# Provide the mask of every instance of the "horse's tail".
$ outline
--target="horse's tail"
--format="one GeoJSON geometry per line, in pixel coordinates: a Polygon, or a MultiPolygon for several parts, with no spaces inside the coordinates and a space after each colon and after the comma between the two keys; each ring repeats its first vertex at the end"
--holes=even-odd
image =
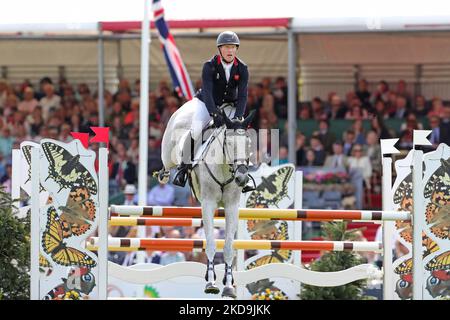
{"type": "Polygon", "coordinates": [[[163,168],[159,171],[154,171],[152,175],[154,176],[152,177],[157,177],[159,182],[160,183],[165,184],[169,182],[170,172],[170,171],[164,169],[166,168],[163,168]]]}

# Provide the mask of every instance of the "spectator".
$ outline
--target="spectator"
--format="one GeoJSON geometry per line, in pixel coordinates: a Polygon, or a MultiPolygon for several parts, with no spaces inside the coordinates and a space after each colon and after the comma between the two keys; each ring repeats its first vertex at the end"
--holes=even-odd
{"type": "Polygon", "coordinates": [[[370,103],[370,97],[371,95],[368,89],[368,83],[366,79],[360,79],[358,82],[358,88],[356,91],[356,95],[360,101],[362,106],[367,110],[369,111],[371,106],[370,103]]]}
{"type": "Polygon", "coordinates": [[[431,109],[428,113],[428,117],[429,116],[435,115],[441,117],[444,109],[444,106],[442,101],[443,100],[438,97],[434,97],[432,101],[432,104],[431,109]]]}
{"type": "Polygon", "coordinates": [[[390,117],[389,112],[384,101],[380,99],[375,102],[374,112],[374,116],[380,117],[382,119],[386,119],[390,117]]]}
{"type": "Polygon", "coordinates": [[[275,99],[275,112],[278,118],[285,119],[287,118],[287,99],[288,85],[287,87],[286,81],[284,77],[278,77],[275,82],[275,89],[273,93],[273,95],[275,99]]]}
{"type": "Polygon", "coordinates": [[[131,162],[132,162],[136,165],[138,165],[139,153],[139,140],[137,139],[132,139],[129,147],[127,151],[127,155],[131,162]]]}
{"type": "Polygon", "coordinates": [[[342,119],[344,118],[347,111],[347,108],[342,104],[341,99],[337,94],[333,94],[330,99],[330,110],[328,114],[328,119],[342,119]]]}
{"type": "Polygon", "coordinates": [[[3,109],[5,105],[8,94],[8,85],[6,80],[2,79],[0,79],[0,109],[3,109]]]}
{"type": "Polygon", "coordinates": [[[0,185],[1,185],[5,187],[5,189],[4,191],[8,193],[11,193],[12,187],[12,166],[9,162],[6,166],[4,175],[0,177],[0,185]]]}
{"type": "Polygon", "coordinates": [[[11,152],[13,145],[14,139],[11,135],[11,130],[6,125],[2,130],[0,137],[0,153],[2,153],[5,157],[9,157],[10,154],[11,156],[11,152]]]}
{"type": "Polygon", "coordinates": [[[333,143],[333,154],[326,157],[325,163],[324,165],[325,167],[334,168],[342,168],[346,170],[348,169],[349,165],[348,158],[344,153],[343,147],[343,143],[341,141],[337,141],[333,143]]]}
{"type": "Polygon", "coordinates": [[[68,143],[73,140],[72,136],[70,135],[71,129],[70,125],[66,123],[63,123],[61,127],[61,132],[58,138],[59,141],[66,143],[68,143]]]}
{"type": "Polygon", "coordinates": [[[371,101],[373,105],[376,102],[374,101],[382,100],[386,103],[388,100],[389,85],[388,84],[386,81],[383,80],[379,82],[376,89],[373,93],[371,97],[371,101]]]}
{"type": "Polygon", "coordinates": [[[399,96],[404,97],[406,101],[407,107],[409,110],[411,107],[411,96],[410,92],[407,91],[407,86],[406,81],[401,79],[401,80],[398,81],[397,86],[396,94],[399,96]]]}
{"type": "Polygon", "coordinates": [[[394,118],[402,119],[406,117],[409,113],[409,111],[407,107],[407,101],[405,97],[403,96],[397,96],[396,101],[396,109],[394,114],[393,115],[394,118]]]}
{"type": "Polygon", "coordinates": [[[371,185],[372,167],[369,158],[363,153],[363,149],[362,145],[355,144],[352,151],[352,156],[348,158],[349,164],[349,169],[355,169],[360,170],[363,176],[364,181],[366,188],[371,189],[371,185]]]}
{"type": "Polygon", "coordinates": [[[336,139],[335,135],[331,132],[329,130],[329,121],[325,119],[323,119],[319,121],[319,130],[317,134],[324,148],[327,153],[331,153],[332,149],[332,146],[336,139]]]}
{"type": "Polygon", "coordinates": [[[317,161],[315,152],[311,149],[307,149],[305,159],[302,165],[302,166],[307,167],[321,166],[322,165],[321,163],[317,161]]]}
{"type": "Polygon", "coordinates": [[[117,153],[116,160],[112,167],[110,179],[116,180],[118,186],[121,188],[126,184],[135,184],[137,181],[136,171],[136,167],[130,160],[127,155],[125,146],[120,142],[117,148],[117,153]]]}
{"type": "Polygon", "coordinates": [[[47,83],[43,85],[43,90],[45,95],[39,102],[39,104],[42,108],[42,115],[44,120],[47,121],[49,118],[50,110],[52,109],[56,110],[56,109],[60,108],[61,100],[60,96],[56,95],[54,91],[54,86],[51,84],[47,83]]]}
{"type": "Polygon", "coordinates": [[[315,155],[315,162],[318,164],[316,165],[322,166],[324,163],[326,155],[326,153],[320,140],[318,136],[312,136],[310,140],[310,145],[315,155]]]}
{"type": "Polygon", "coordinates": [[[423,130],[423,126],[422,123],[418,122],[416,117],[415,114],[411,113],[406,116],[406,121],[403,123],[402,124],[400,128],[400,131],[403,131],[407,129],[414,130],[423,130]]]}
{"type": "MultiPolygon", "coordinates": [[[[166,251],[161,254],[160,264],[163,265],[167,265],[173,263],[186,261],[185,255],[181,252],[177,251],[166,251]]],[[[172,239],[176,239],[180,238],[180,231],[176,229],[174,229],[169,232],[167,236],[172,239]]]]}
{"type": "Polygon", "coordinates": [[[135,196],[137,192],[136,188],[134,184],[128,184],[125,186],[124,193],[125,199],[123,205],[136,205],[138,204],[135,198],[135,196]]]}
{"type": "Polygon", "coordinates": [[[395,116],[397,109],[397,95],[394,91],[390,91],[388,94],[388,100],[386,104],[387,112],[389,113],[389,117],[392,118],[395,116]]]}
{"type": "Polygon", "coordinates": [[[348,110],[345,115],[345,119],[352,120],[367,119],[369,118],[369,114],[367,110],[362,108],[361,103],[360,105],[359,99],[355,98],[351,106],[348,110]]]}
{"type": "Polygon", "coordinates": [[[366,137],[367,144],[366,153],[370,160],[373,171],[378,172],[376,173],[381,173],[381,166],[382,162],[381,153],[381,147],[380,147],[378,134],[374,131],[372,130],[367,132],[366,137]]]}
{"type": "Polygon", "coordinates": [[[422,117],[426,116],[429,112],[430,111],[430,107],[428,106],[427,105],[425,98],[423,95],[417,95],[415,99],[414,107],[413,109],[413,113],[418,117],[422,117]]]}
{"type": "Polygon", "coordinates": [[[365,144],[366,144],[365,134],[365,130],[363,126],[363,122],[361,119],[357,119],[353,122],[352,127],[352,129],[355,133],[355,143],[364,145],[365,144]]]}
{"type": "Polygon", "coordinates": [[[147,199],[147,203],[148,205],[157,206],[172,206],[174,201],[175,195],[174,187],[172,185],[159,183],[159,184],[155,186],[148,192],[147,199]]]}
{"type": "Polygon", "coordinates": [[[443,108],[441,122],[439,126],[440,130],[440,142],[445,144],[450,145],[450,105],[449,107],[448,105],[443,108]]]}
{"type": "Polygon", "coordinates": [[[439,145],[440,141],[440,118],[437,116],[432,116],[429,118],[430,130],[432,130],[432,131],[429,137],[429,140],[432,144],[433,149],[434,149],[439,145]]]}
{"type": "Polygon", "coordinates": [[[355,137],[355,132],[352,130],[346,130],[344,134],[344,139],[343,150],[345,155],[350,156],[351,154],[352,149],[355,143],[356,135],[355,137]]]}
{"type": "Polygon", "coordinates": [[[301,120],[308,120],[312,118],[312,112],[310,107],[309,104],[305,103],[302,103],[300,106],[300,108],[298,114],[298,118],[301,120]]]}
{"type": "Polygon", "coordinates": [[[4,156],[0,151],[0,178],[4,176],[6,173],[6,167],[5,163],[6,164],[4,160],[4,156]]]}
{"type": "Polygon", "coordinates": [[[149,174],[151,174],[155,171],[159,171],[163,166],[161,158],[161,148],[160,148],[158,140],[152,137],[149,138],[148,153],[148,170],[149,174]]]}
{"type": "Polygon", "coordinates": [[[328,116],[322,101],[319,97],[315,97],[312,101],[311,103],[312,117],[316,120],[327,118],[328,116]]]}
{"type": "Polygon", "coordinates": [[[379,116],[374,116],[371,120],[371,130],[375,131],[379,137],[379,139],[387,139],[391,138],[395,135],[395,131],[392,135],[385,125],[383,120],[384,119],[379,116]]]}
{"type": "Polygon", "coordinates": [[[38,106],[38,102],[34,97],[34,90],[30,87],[26,87],[24,90],[24,100],[19,103],[18,106],[18,110],[25,113],[26,114],[31,114],[36,107],[38,106]]]}
{"type": "Polygon", "coordinates": [[[289,162],[288,157],[288,148],[285,146],[281,146],[279,150],[279,158],[272,161],[272,166],[283,165],[281,164],[286,164],[289,162]]]}
{"type": "Polygon", "coordinates": [[[306,138],[301,132],[298,132],[296,136],[296,166],[300,166],[304,163],[306,156],[305,146],[306,138]]]}

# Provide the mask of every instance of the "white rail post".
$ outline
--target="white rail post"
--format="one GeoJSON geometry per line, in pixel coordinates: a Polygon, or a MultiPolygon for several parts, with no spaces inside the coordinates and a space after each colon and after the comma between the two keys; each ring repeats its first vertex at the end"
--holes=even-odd
{"type": "MultiPolygon", "coordinates": [[[[303,183],[303,171],[296,171],[294,181],[294,209],[302,209],[303,183]]],[[[293,231],[294,236],[294,240],[301,241],[302,239],[302,221],[293,221],[294,228],[293,231]]],[[[302,267],[302,261],[301,257],[302,255],[302,251],[294,251],[293,256],[293,264],[297,266],[302,267]]],[[[302,283],[298,281],[298,295],[301,291],[301,287],[302,283]]]]}
{"type": "Polygon", "coordinates": [[[423,271],[422,248],[422,231],[424,228],[424,214],[422,210],[421,199],[420,195],[423,178],[422,162],[423,160],[423,151],[419,150],[414,150],[413,157],[412,175],[413,189],[413,214],[411,218],[413,230],[413,244],[412,248],[413,262],[413,300],[423,300],[423,271]]]}
{"type": "MultiPolygon", "coordinates": [[[[393,246],[392,241],[395,228],[395,221],[383,221],[382,225],[383,231],[383,282],[383,300],[394,300],[393,260],[393,246]]],[[[389,210],[393,210],[392,201],[392,158],[382,156],[382,207],[383,211],[389,210]]]]}
{"type": "Polygon", "coordinates": [[[22,178],[21,180],[22,175],[21,174],[22,170],[20,169],[21,167],[21,158],[20,149],[13,149],[12,152],[12,166],[11,189],[11,196],[13,200],[13,204],[17,209],[17,211],[13,213],[20,217],[19,213],[20,201],[20,199],[19,201],[20,195],[20,189],[22,178]]]}
{"type": "Polygon", "coordinates": [[[99,172],[98,176],[99,190],[99,214],[98,225],[99,247],[98,253],[99,269],[99,280],[98,278],[99,292],[98,296],[100,300],[107,300],[108,272],[108,205],[109,199],[108,176],[108,149],[103,146],[99,150],[99,172]]]}
{"type": "Polygon", "coordinates": [[[39,264],[40,242],[40,201],[39,197],[40,175],[40,161],[39,157],[40,149],[32,147],[31,150],[31,226],[31,230],[30,268],[31,277],[30,278],[30,300],[40,300],[40,279],[39,264]]]}

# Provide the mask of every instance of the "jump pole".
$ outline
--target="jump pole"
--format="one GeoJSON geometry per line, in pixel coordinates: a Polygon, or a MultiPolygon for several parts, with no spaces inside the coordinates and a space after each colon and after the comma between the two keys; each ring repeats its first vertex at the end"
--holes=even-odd
{"type": "MultiPolygon", "coordinates": [[[[354,220],[372,221],[397,220],[410,220],[410,212],[366,210],[329,210],[291,209],[245,208],[239,208],[239,219],[284,220],[317,221],[354,220]]],[[[111,205],[110,210],[111,216],[124,216],[161,217],[184,218],[201,218],[201,207],[183,207],[141,206],[123,206],[111,205]]],[[[215,217],[225,217],[225,213],[224,209],[219,209],[215,211],[215,217]]]]}
{"type": "MultiPolygon", "coordinates": [[[[381,252],[382,248],[382,242],[377,242],[359,241],[354,242],[346,241],[295,241],[287,240],[283,241],[265,240],[234,240],[233,244],[233,248],[237,250],[313,250],[336,251],[344,251],[357,252],[364,251],[381,252]]],[[[108,241],[109,250],[114,251],[114,248],[141,248],[149,250],[166,250],[187,251],[194,249],[206,249],[206,239],[177,239],[155,238],[110,238],[108,241]]],[[[93,237],[89,240],[87,248],[95,251],[98,247],[99,237],[93,237]]],[[[224,245],[224,239],[216,240],[217,249],[222,249],[224,245]]]]}

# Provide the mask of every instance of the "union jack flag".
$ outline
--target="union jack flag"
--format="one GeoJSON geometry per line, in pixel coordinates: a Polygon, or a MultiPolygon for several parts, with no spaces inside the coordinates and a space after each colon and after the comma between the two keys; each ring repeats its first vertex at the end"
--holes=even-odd
{"type": "Polygon", "coordinates": [[[176,46],[175,41],[164,18],[164,10],[161,3],[161,0],[153,0],[152,6],[155,22],[165,59],[167,63],[174,87],[180,97],[183,96],[190,101],[194,95],[194,90],[189,75],[183,62],[179,51],[176,46]]]}

